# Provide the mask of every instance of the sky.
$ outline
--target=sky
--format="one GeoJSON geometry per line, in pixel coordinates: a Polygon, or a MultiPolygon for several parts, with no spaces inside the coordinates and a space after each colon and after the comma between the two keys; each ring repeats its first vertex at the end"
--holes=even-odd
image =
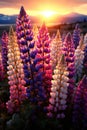
{"type": "Polygon", "coordinates": [[[0,0],[0,13],[11,15],[12,14],[19,14],[19,13],[21,6],[24,6],[25,9],[28,14],[33,15],[39,15],[42,13],[40,12],[47,11],[52,11],[56,14],[65,14],[73,12],[75,12],[83,14],[87,14],[87,0],[0,0]]]}

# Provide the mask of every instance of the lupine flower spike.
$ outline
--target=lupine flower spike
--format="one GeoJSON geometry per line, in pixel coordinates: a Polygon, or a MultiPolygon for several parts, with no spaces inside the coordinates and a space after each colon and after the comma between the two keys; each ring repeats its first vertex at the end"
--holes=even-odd
{"type": "Polygon", "coordinates": [[[60,61],[56,67],[54,71],[54,73],[52,77],[53,78],[51,82],[52,82],[51,92],[50,93],[49,106],[47,107],[48,111],[47,116],[50,117],[61,118],[65,118],[65,111],[67,107],[67,102],[68,90],[69,82],[68,84],[69,79],[68,77],[69,73],[67,69],[67,65],[65,60],[64,57],[65,59],[64,55],[63,55],[60,61]]]}
{"type": "Polygon", "coordinates": [[[7,59],[8,61],[7,55],[8,51],[7,47],[8,43],[8,35],[6,31],[4,31],[1,39],[2,45],[2,61],[4,69],[5,74],[6,76],[7,70],[7,59]]]}
{"type": "Polygon", "coordinates": [[[58,30],[56,35],[54,39],[52,40],[51,45],[51,57],[52,67],[54,71],[54,69],[57,64],[59,60],[60,62],[60,58],[62,53],[62,41],[61,36],[59,30],[58,30]]]}
{"type": "Polygon", "coordinates": [[[35,47],[35,43],[33,39],[33,34],[32,29],[31,22],[29,18],[29,17],[25,11],[23,7],[21,7],[20,13],[17,19],[17,23],[16,27],[18,43],[20,48],[21,56],[22,61],[24,66],[23,65],[24,70],[25,78],[27,88],[26,92],[27,90],[27,96],[29,100],[32,104],[35,104],[40,105],[45,98],[43,85],[42,84],[42,72],[38,71],[42,68],[42,65],[41,64],[37,64],[37,62],[41,59],[38,57],[36,57],[37,51],[35,47]]]}
{"type": "Polygon", "coordinates": [[[85,46],[83,42],[83,37],[82,37],[78,46],[76,50],[75,51],[75,71],[76,69],[75,78],[76,83],[77,82],[81,79],[83,71],[83,67],[84,53],[84,48],[85,46]]]}
{"type": "Polygon", "coordinates": [[[47,27],[46,26],[44,22],[39,30],[38,38],[37,45],[37,49],[38,53],[37,54],[37,58],[39,58],[40,59],[38,63],[38,66],[39,64],[42,68],[41,67],[40,72],[42,72],[43,76],[43,80],[42,85],[45,89],[47,97],[49,97],[49,94],[51,86],[52,72],[52,68],[50,62],[50,39],[47,27]]]}
{"type": "Polygon", "coordinates": [[[2,61],[2,56],[0,52],[0,80],[1,82],[4,78],[4,69],[2,61]]]}
{"type": "Polygon", "coordinates": [[[75,28],[73,32],[73,41],[75,46],[75,50],[79,44],[80,38],[80,29],[79,24],[76,24],[75,28]]]}
{"type": "Polygon", "coordinates": [[[84,37],[84,44],[87,45],[87,32],[84,37]]]}
{"type": "Polygon", "coordinates": [[[86,130],[87,128],[87,77],[85,74],[82,79],[79,83],[78,87],[77,87],[74,99],[73,115],[73,124],[76,130],[77,129],[81,129],[86,130]]]}
{"type": "Polygon", "coordinates": [[[75,60],[74,62],[75,58],[74,54],[75,50],[71,35],[72,34],[68,33],[65,38],[65,40],[63,44],[63,49],[65,57],[65,61],[66,60],[69,73],[68,78],[69,76],[69,83],[68,92],[69,96],[68,99],[70,103],[72,99],[72,98],[75,85],[74,86],[75,82],[73,78],[75,74],[75,60]]]}
{"type": "Polygon", "coordinates": [[[26,95],[26,88],[24,87],[25,83],[24,78],[23,66],[22,61],[20,58],[20,53],[19,48],[17,42],[16,36],[14,32],[12,27],[11,26],[9,33],[8,51],[8,65],[7,69],[8,67],[7,75],[8,73],[8,78],[9,82],[8,83],[10,86],[10,95],[9,99],[10,98],[8,102],[6,104],[7,108],[9,113],[18,112],[20,108],[20,106],[23,101],[24,99],[25,101],[26,95]]]}

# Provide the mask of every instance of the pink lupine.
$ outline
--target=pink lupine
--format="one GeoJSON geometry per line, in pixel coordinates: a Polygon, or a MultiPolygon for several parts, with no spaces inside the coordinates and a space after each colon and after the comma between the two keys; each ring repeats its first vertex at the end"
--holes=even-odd
{"type": "Polygon", "coordinates": [[[50,39],[47,27],[46,27],[45,23],[43,23],[39,30],[38,38],[37,43],[37,56],[36,57],[40,59],[37,63],[39,64],[37,65],[41,65],[41,67],[40,71],[43,75],[42,81],[42,85],[45,89],[47,97],[48,95],[49,97],[49,94],[51,86],[52,72],[52,68],[50,62],[50,39]]]}
{"type": "Polygon", "coordinates": [[[61,36],[59,31],[58,29],[56,36],[55,37],[51,42],[51,61],[53,70],[54,70],[56,65],[57,65],[58,61],[60,61],[60,59],[62,52],[62,44],[63,46],[61,36]]]}
{"type": "Polygon", "coordinates": [[[25,83],[24,78],[23,66],[22,61],[20,58],[20,53],[19,48],[18,46],[16,37],[15,32],[14,32],[12,27],[11,26],[9,33],[8,51],[8,68],[7,66],[8,72],[7,70],[8,78],[9,82],[8,83],[10,86],[10,95],[9,100],[6,104],[7,108],[9,113],[11,113],[19,111],[21,103],[23,102],[24,99],[25,101],[26,95],[26,88],[24,87],[25,83]]]}
{"type": "Polygon", "coordinates": [[[65,60],[64,59],[64,55],[63,55],[60,61],[59,63],[58,61],[58,63],[55,69],[54,68],[54,73],[52,77],[53,78],[51,82],[52,82],[51,93],[50,91],[49,106],[47,108],[48,111],[47,116],[49,117],[64,118],[65,118],[65,113],[67,106],[68,89],[69,84],[69,82],[68,84],[69,79],[68,77],[69,73],[67,69],[67,65],[65,60]]]}

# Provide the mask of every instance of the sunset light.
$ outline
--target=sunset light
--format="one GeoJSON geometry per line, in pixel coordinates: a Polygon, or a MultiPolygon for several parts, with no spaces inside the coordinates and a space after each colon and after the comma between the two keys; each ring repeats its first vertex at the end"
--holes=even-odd
{"type": "Polygon", "coordinates": [[[41,12],[41,13],[45,18],[49,18],[57,13],[53,11],[47,11],[49,10],[45,11],[41,12]]]}

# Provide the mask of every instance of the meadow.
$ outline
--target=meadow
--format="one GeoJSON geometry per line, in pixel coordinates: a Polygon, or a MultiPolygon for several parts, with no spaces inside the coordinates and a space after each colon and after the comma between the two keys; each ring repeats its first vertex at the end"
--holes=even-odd
{"type": "Polygon", "coordinates": [[[47,129],[50,130],[87,130],[87,33],[86,35],[87,29],[87,22],[80,22],[68,24],[64,24],[47,27],[45,23],[42,23],[41,27],[33,26],[32,27],[32,23],[23,7],[21,7],[16,23],[16,25],[12,26],[0,26],[0,38],[1,36],[0,45],[0,130],[32,130],[36,129],[43,130],[47,129]]]}

